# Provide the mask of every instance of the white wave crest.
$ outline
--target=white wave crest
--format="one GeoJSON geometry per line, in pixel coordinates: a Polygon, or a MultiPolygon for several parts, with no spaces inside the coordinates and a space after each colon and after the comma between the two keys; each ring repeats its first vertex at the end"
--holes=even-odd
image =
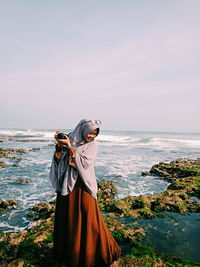
{"type": "Polygon", "coordinates": [[[186,139],[180,139],[164,138],[153,137],[151,140],[150,144],[152,144],[156,145],[160,147],[185,147],[183,146],[192,147],[200,147],[200,140],[186,139]]]}
{"type": "Polygon", "coordinates": [[[142,138],[137,137],[123,136],[112,135],[108,135],[100,134],[97,138],[98,141],[107,143],[120,144],[126,144],[136,142],[137,142],[142,138]]]}
{"type": "Polygon", "coordinates": [[[53,139],[55,133],[56,132],[52,130],[52,131],[39,130],[29,129],[0,129],[0,135],[4,136],[21,137],[26,137],[26,139],[35,138],[53,139]]]}

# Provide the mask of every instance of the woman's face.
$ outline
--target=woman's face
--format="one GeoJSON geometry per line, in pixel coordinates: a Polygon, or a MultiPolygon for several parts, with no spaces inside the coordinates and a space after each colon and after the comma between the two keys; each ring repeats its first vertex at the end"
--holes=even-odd
{"type": "Polygon", "coordinates": [[[98,132],[98,130],[96,129],[94,130],[88,134],[88,135],[84,137],[85,141],[89,142],[97,136],[98,132]]]}

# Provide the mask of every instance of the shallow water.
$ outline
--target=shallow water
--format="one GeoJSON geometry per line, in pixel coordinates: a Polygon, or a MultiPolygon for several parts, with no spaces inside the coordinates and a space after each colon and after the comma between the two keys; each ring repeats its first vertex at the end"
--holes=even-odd
{"type": "MultiPolygon", "coordinates": [[[[130,195],[138,196],[144,194],[148,194],[159,193],[167,189],[169,183],[158,177],[141,176],[141,171],[148,171],[152,165],[156,164],[161,161],[169,162],[178,158],[195,158],[199,157],[200,143],[200,134],[172,133],[160,133],[140,132],[126,131],[122,132],[118,131],[102,131],[97,139],[99,142],[99,149],[95,166],[96,174],[98,180],[109,180],[114,181],[118,189],[118,199],[130,195]]],[[[0,231],[18,231],[27,227],[32,220],[26,216],[32,206],[41,201],[47,201],[52,200],[55,196],[54,189],[51,188],[48,177],[52,157],[54,150],[53,143],[53,136],[56,130],[32,129],[0,129],[0,135],[11,136],[19,139],[22,141],[12,141],[0,143],[0,147],[21,148],[29,150],[33,148],[40,148],[36,152],[29,151],[25,154],[16,156],[23,158],[19,163],[19,167],[13,167],[13,161],[1,159],[9,166],[4,169],[0,169],[0,198],[9,199],[17,198],[20,202],[18,207],[2,214],[0,218],[0,231]],[[24,178],[29,180],[30,184],[18,184],[15,180],[19,178],[24,178]],[[31,142],[22,142],[28,140],[31,142]]],[[[71,130],[63,130],[68,133],[71,130]]]]}
{"type": "Polygon", "coordinates": [[[200,255],[199,251],[200,245],[200,241],[199,237],[200,231],[200,214],[196,213],[189,213],[185,215],[178,214],[174,213],[165,212],[164,214],[168,216],[164,218],[144,219],[137,219],[125,218],[121,220],[127,224],[130,227],[136,222],[145,229],[146,233],[143,243],[151,246],[157,249],[158,251],[163,252],[169,255],[175,255],[182,258],[200,263],[200,255]]]}

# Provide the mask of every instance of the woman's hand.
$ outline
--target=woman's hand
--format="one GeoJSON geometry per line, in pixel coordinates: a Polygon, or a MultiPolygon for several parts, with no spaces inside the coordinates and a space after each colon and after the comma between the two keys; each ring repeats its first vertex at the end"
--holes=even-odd
{"type": "Polygon", "coordinates": [[[65,135],[66,139],[55,139],[57,140],[59,144],[67,146],[70,148],[71,148],[71,144],[69,139],[67,135],[65,135]]]}
{"type": "Polygon", "coordinates": [[[70,165],[75,168],[76,168],[75,161],[74,162],[74,157],[70,155],[68,158],[69,165],[70,165]]]}

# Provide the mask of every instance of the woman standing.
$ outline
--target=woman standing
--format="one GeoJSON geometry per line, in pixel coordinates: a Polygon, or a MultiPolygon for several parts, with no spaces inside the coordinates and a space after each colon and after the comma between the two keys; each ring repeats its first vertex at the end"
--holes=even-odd
{"type": "MultiPolygon", "coordinates": [[[[97,200],[97,184],[94,169],[94,163],[97,152],[97,143],[95,139],[99,132],[100,121],[92,119],[85,119],[80,121],[73,132],[66,136],[66,139],[57,139],[59,145],[69,147],[63,151],[55,152],[52,163],[50,173],[50,180],[57,193],[54,229],[54,249],[55,257],[67,267],[99,267],[108,266],[118,258],[120,254],[120,249],[116,242],[106,227],[98,207],[97,200]]],[[[60,132],[55,133],[59,134],[60,132]]]]}

